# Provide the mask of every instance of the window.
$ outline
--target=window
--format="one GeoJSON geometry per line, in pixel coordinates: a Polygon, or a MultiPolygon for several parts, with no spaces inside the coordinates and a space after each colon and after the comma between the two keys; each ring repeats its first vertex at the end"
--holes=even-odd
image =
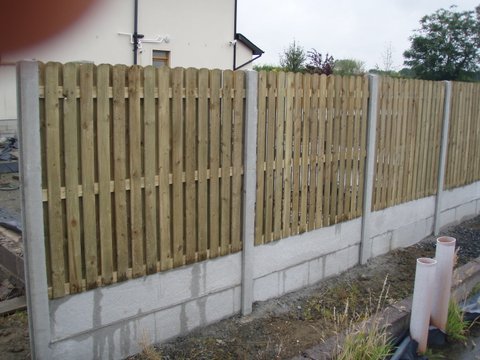
{"type": "Polygon", "coordinates": [[[159,68],[163,66],[169,66],[169,64],[170,52],[168,51],[157,50],[153,50],[152,63],[153,67],[159,68]]]}

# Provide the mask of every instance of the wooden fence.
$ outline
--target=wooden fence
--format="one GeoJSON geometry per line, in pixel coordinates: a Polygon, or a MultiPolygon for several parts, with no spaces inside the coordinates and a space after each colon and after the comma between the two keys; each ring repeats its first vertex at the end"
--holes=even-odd
{"type": "Polygon", "coordinates": [[[445,179],[445,188],[450,189],[461,186],[480,180],[480,83],[466,83],[452,82],[452,101],[448,145],[447,168],[445,179]]]}
{"type": "Polygon", "coordinates": [[[444,84],[440,82],[386,78],[381,78],[379,89],[380,94],[376,135],[375,181],[373,195],[373,209],[378,210],[435,194],[437,190],[437,180],[444,100],[444,84]]]}
{"type": "Polygon", "coordinates": [[[44,212],[47,252],[48,281],[54,298],[122,280],[175,267],[241,250],[242,166],[245,81],[243,72],[213,70],[175,69],[117,65],[67,64],[49,63],[40,67],[40,92],[44,212]]]}
{"type": "Polygon", "coordinates": [[[269,72],[259,72],[258,104],[257,192],[256,203],[256,221],[255,244],[264,243],[357,217],[362,214],[366,128],[368,97],[368,79],[364,77],[348,77],[269,72]]]}
{"type": "MultiPolygon", "coordinates": [[[[50,296],[54,298],[239,251],[242,247],[243,138],[245,111],[245,73],[229,71],[142,67],[138,66],[40,63],[40,105],[42,174],[47,267],[50,296]]],[[[369,88],[368,76],[349,77],[269,72],[259,72],[258,84],[257,173],[256,204],[255,213],[255,244],[262,244],[361,216],[363,206],[369,88]]],[[[445,92],[443,82],[381,78],[377,115],[373,210],[379,210],[405,202],[436,194],[441,132],[445,92]]],[[[480,180],[480,84],[453,83],[452,102],[445,187],[452,188],[480,180]]]]}

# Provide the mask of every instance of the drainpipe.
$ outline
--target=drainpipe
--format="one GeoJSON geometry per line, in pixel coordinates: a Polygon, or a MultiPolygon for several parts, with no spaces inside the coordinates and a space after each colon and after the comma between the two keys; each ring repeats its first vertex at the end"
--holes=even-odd
{"type": "MultiPolygon", "coordinates": [[[[236,68],[234,63],[234,70],[237,70],[247,65],[256,60],[263,55],[261,54],[259,55],[258,55],[250,60],[242,64],[237,67],[236,68]]],[[[234,52],[235,54],[235,50],[234,48],[234,52]]],[[[236,47],[236,44],[235,45],[236,47]]]]}
{"type": "Polygon", "coordinates": [[[137,66],[137,54],[139,46],[139,39],[143,38],[145,36],[142,34],[138,34],[138,0],[134,0],[134,30],[132,35],[133,45],[133,64],[137,66]]]}
{"type": "Polygon", "coordinates": [[[448,313],[448,306],[450,298],[455,254],[455,247],[456,239],[452,237],[445,236],[437,238],[436,253],[435,257],[437,261],[436,277],[435,279],[433,293],[433,300],[431,316],[431,323],[445,333],[446,332],[446,328],[448,313]]]}
{"type": "Polygon", "coordinates": [[[410,322],[410,335],[418,344],[418,353],[422,354],[426,351],[427,347],[428,334],[432,304],[433,281],[435,280],[436,260],[429,258],[418,258],[417,260],[412,307],[410,322]]]}
{"type": "MultiPolygon", "coordinates": [[[[234,28],[233,37],[235,40],[235,37],[237,33],[237,0],[235,0],[234,5],[234,28]]],[[[236,70],[236,49],[237,45],[236,40],[233,46],[233,70],[236,70]]]]}

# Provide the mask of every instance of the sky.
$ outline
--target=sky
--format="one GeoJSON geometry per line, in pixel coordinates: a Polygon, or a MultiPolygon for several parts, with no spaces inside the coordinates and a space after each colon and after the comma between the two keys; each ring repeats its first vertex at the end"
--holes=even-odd
{"type": "Polygon", "coordinates": [[[330,1],[319,0],[238,0],[238,17],[237,30],[265,52],[261,58],[255,61],[255,64],[279,64],[279,56],[294,40],[307,51],[313,48],[323,54],[328,53],[336,59],[356,59],[364,62],[367,70],[375,67],[384,68],[387,49],[391,49],[394,70],[400,70],[403,66],[403,52],[409,48],[409,37],[413,34],[413,30],[420,28],[419,21],[424,15],[431,14],[441,8],[448,8],[452,5],[457,5],[457,10],[473,10],[480,4],[480,0],[337,0],[330,1]]]}

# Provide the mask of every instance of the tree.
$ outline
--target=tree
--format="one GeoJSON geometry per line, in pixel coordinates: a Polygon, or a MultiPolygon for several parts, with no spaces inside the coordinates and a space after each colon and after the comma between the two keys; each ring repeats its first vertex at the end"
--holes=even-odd
{"type": "Polygon", "coordinates": [[[305,70],[305,63],[307,59],[304,49],[300,45],[293,41],[280,57],[280,64],[283,69],[288,72],[299,72],[305,70]]]}
{"type": "Polygon", "coordinates": [[[306,72],[314,74],[321,74],[330,75],[334,72],[334,68],[335,64],[333,56],[331,56],[327,53],[324,59],[322,55],[315,49],[313,49],[308,52],[307,57],[308,55],[309,62],[306,66],[306,72]]]}
{"type": "Polygon", "coordinates": [[[405,65],[410,66],[416,76],[423,79],[438,80],[465,80],[472,79],[473,74],[478,70],[480,59],[480,18],[480,9],[476,9],[477,17],[473,11],[456,12],[453,6],[449,10],[441,9],[430,15],[424,16],[420,21],[421,28],[416,30],[414,35],[410,37],[411,43],[411,48],[404,52],[405,65]]]}
{"type": "Polygon", "coordinates": [[[342,59],[335,61],[335,65],[334,74],[337,75],[347,76],[352,75],[360,75],[364,73],[365,73],[365,69],[364,62],[359,60],[353,59],[342,59]]]}
{"type": "Polygon", "coordinates": [[[394,68],[393,63],[394,65],[393,56],[393,50],[391,42],[386,46],[384,53],[382,53],[383,71],[389,72],[394,71],[394,68]]]}

